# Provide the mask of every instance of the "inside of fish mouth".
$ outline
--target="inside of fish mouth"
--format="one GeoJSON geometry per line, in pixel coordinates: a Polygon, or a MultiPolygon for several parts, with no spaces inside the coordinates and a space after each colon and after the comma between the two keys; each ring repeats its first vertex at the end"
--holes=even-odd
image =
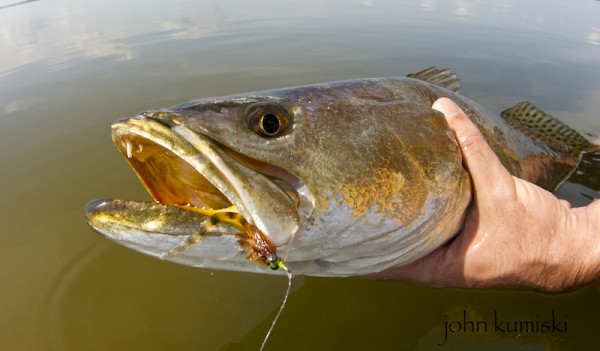
{"type": "MultiPolygon", "coordinates": [[[[197,170],[174,151],[144,136],[133,134],[126,134],[121,136],[117,145],[120,149],[154,200],[160,203],[188,207],[216,210],[226,209],[232,206],[232,202],[205,177],[197,170]]],[[[256,171],[267,177],[278,186],[299,206],[300,200],[297,188],[304,185],[297,177],[280,168],[248,157],[221,146],[231,157],[243,165],[256,171]]]]}

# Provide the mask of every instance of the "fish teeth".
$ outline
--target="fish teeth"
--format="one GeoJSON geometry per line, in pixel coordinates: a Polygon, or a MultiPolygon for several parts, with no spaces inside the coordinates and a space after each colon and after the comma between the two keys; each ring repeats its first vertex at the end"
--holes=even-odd
{"type": "Polygon", "coordinates": [[[131,142],[129,141],[127,141],[126,144],[126,150],[127,158],[131,158],[132,156],[132,152],[133,146],[131,142]]]}

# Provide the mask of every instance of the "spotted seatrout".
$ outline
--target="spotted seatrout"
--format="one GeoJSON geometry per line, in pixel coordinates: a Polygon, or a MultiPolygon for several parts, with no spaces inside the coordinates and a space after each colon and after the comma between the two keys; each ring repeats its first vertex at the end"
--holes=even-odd
{"type": "Polygon", "coordinates": [[[117,242],[149,255],[192,266],[255,272],[269,272],[268,266],[283,257],[290,270],[296,274],[335,276],[366,274],[412,262],[444,244],[459,230],[471,196],[470,178],[462,164],[461,155],[444,116],[430,107],[440,96],[455,100],[477,125],[502,162],[512,174],[552,190],[575,169],[586,146],[574,145],[579,135],[570,135],[568,140],[557,140],[549,133],[543,134],[526,122],[532,119],[552,118],[533,107],[518,106],[499,115],[489,112],[478,104],[444,87],[456,87],[456,81],[450,73],[432,68],[407,78],[384,78],[343,81],[193,101],[167,109],[152,110],[131,118],[119,120],[112,125],[113,139],[156,202],[94,200],[86,206],[86,219],[95,230],[117,242]]]}

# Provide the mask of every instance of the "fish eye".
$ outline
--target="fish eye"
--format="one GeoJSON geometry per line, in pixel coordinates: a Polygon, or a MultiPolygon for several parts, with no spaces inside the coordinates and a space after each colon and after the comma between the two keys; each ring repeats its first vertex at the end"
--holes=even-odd
{"type": "Polygon", "coordinates": [[[290,119],[286,111],[278,105],[271,103],[257,103],[249,106],[246,113],[248,124],[253,131],[262,136],[267,137],[276,137],[281,135],[285,132],[290,123],[290,119]]]}
{"type": "Polygon", "coordinates": [[[276,263],[276,262],[278,258],[276,254],[271,253],[266,256],[266,260],[270,263],[276,263]]]}

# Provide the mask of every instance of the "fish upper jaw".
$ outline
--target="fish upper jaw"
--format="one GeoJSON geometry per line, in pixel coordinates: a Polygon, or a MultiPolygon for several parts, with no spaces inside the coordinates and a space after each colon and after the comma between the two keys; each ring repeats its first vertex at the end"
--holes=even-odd
{"type": "Polygon", "coordinates": [[[155,200],[160,203],[218,210],[234,205],[245,219],[264,233],[275,246],[288,244],[299,227],[297,204],[278,186],[266,176],[239,163],[226,152],[224,148],[208,137],[193,131],[182,125],[174,125],[167,121],[141,116],[116,121],[112,126],[113,139],[118,148],[130,164],[155,200]]]}

